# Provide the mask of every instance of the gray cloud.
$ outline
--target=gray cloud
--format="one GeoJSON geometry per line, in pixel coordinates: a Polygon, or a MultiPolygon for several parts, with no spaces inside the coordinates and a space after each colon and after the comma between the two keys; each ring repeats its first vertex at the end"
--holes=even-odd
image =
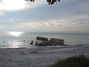
{"type": "Polygon", "coordinates": [[[4,2],[2,1],[4,0],[0,0],[0,3],[4,2]]]}
{"type": "MultiPolygon", "coordinates": [[[[10,27],[7,28],[7,30],[16,30],[29,31],[52,31],[56,32],[54,31],[61,32],[89,32],[88,30],[89,28],[89,10],[88,8],[89,4],[89,0],[60,0],[62,1],[58,4],[55,4],[51,6],[44,4],[35,8],[31,8],[17,11],[13,11],[7,12],[2,16],[0,18],[2,20],[8,20],[7,21],[8,24],[9,23],[13,25],[12,29],[10,29],[10,27]],[[6,19],[19,19],[17,20],[13,20],[15,21],[9,20],[6,19]]],[[[1,21],[3,22],[2,23],[2,24],[0,22],[1,25],[4,25],[4,26],[2,27],[3,31],[5,26],[6,25],[4,24],[3,23],[4,22],[6,23],[6,21],[1,21]]]]}

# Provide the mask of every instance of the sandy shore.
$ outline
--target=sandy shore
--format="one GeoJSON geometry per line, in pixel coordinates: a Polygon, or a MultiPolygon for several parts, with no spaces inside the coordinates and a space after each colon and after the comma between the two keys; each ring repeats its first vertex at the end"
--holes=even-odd
{"type": "Polygon", "coordinates": [[[52,64],[59,60],[64,59],[64,58],[76,55],[84,55],[88,57],[89,57],[89,45],[78,45],[74,46],[65,46],[61,47],[63,46],[59,47],[39,47],[25,48],[0,48],[0,67],[46,67],[50,64],[52,64]]]}

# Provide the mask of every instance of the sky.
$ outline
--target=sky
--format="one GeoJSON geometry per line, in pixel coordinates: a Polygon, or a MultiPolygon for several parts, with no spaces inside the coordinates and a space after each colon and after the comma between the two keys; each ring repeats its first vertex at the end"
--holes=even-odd
{"type": "Polygon", "coordinates": [[[48,3],[46,3],[46,0],[42,1],[44,0],[35,0],[35,2],[34,3],[28,2],[24,0],[0,0],[0,32],[14,31],[29,32],[60,32],[77,33],[89,33],[89,0],[59,0],[61,1],[52,5],[48,5],[48,3]]]}

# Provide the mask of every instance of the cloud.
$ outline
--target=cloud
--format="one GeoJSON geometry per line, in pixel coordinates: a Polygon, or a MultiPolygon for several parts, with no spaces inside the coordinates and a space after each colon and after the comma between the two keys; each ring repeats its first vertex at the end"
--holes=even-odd
{"type": "Polygon", "coordinates": [[[0,16],[2,16],[4,14],[1,10],[0,12],[0,16]]]}
{"type": "Polygon", "coordinates": [[[45,4],[45,1],[41,0],[37,0],[33,3],[29,1],[21,0],[0,0],[0,16],[2,16],[7,12],[12,12],[21,10],[35,8],[41,6],[41,5],[45,4]]]}
{"type": "Polygon", "coordinates": [[[1,29],[6,30],[15,30],[19,31],[17,30],[24,31],[45,31],[62,32],[89,32],[88,30],[89,28],[89,11],[88,7],[89,5],[89,0],[60,0],[62,1],[58,4],[55,4],[51,6],[45,4],[45,2],[46,0],[45,1],[41,0],[37,0],[33,3],[29,2],[29,3],[26,2],[24,3],[25,0],[3,0],[0,4],[0,31],[1,29]],[[5,11],[6,13],[4,16],[5,11]],[[25,9],[28,8],[30,9],[25,9]]]}
{"type": "Polygon", "coordinates": [[[30,1],[20,0],[3,0],[0,4],[0,10],[10,11],[19,10],[26,8],[33,8],[38,6],[44,3],[43,2],[42,0],[36,0],[36,2],[32,3],[30,1]]]}
{"type": "Polygon", "coordinates": [[[1,3],[4,1],[0,0],[0,4],[1,3]]]}
{"type": "MultiPolygon", "coordinates": [[[[87,15],[88,16],[89,15],[89,11],[88,7],[89,5],[89,1],[87,0],[62,0],[57,4],[55,4],[51,6],[46,3],[44,5],[44,3],[46,0],[45,1],[41,0],[37,0],[33,3],[31,3],[31,2],[24,6],[28,7],[27,6],[30,8],[26,9],[23,8],[23,10],[15,11],[13,11],[7,12],[5,16],[10,18],[14,17],[13,18],[15,17],[18,18],[22,20],[25,19],[23,20],[27,20],[31,21],[29,20],[35,21],[33,20],[37,21],[42,20],[46,20],[50,18],[52,19],[57,18],[66,18],[72,16],[81,16],[79,15],[83,16],[81,15],[87,15]],[[32,10],[31,8],[32,6],[32,10]]],[[[16,1],[18,0],[14,0],[16,1]]],[[[21,0],[23,1],[25,0],[21,0]]]]}
{"type": "Polygon", "coordinates": [[[72,17],[63,19],[50,19],[45,21],[31,22],[27,22],[21,23],[17,25],[18,28],[23,29],[26,31],[36,31],[37,33],[38,29],[41,33],[41,31],[48,32],[89,32],[88,28],[89,30],[89,23],[86,22],[89,21],[88,17],[89,19],[89,17],[85,16],[74,16],[76,17],[72,17]],[[88,19],[87,21],[85,20],[88,19]],[[80,21],[82,21],[83,19],[83,22],[80,21]],[[77,21],[78,19],[79,21],[77,21]]]}
{"type": "Polygon", "coordinates": [[[24,0],[3,0],[2,4],[1,2],[0,5],[0,10],[4,10],[9,11],[22,9],[26,6],[25,5],[24,0]]]}
{"type": "Polygon", "coordinates": [[[89,16],[71,16],[73,17],[68,17],[63,19],[59,18],[61,19],[56,18],[54,19],[50,19],[43,21],[45,20],[41,21],[31,21],[25,22],[27,21],[21,21],[17,19],[11,19],[3,20],[5,19],[1,20],[0,19],[1,24],[0,22],[1,26],[0,24],[0,30],[3,31],[3,30],[6,31],[18,31],[33,32],[89,32],[89,16]]]}
{"type": "Polygon", "coordinates": [[[1,20],[0,18],[0,23],[3,24],[17,24],[21,22],[23,22],[23,20],[20,20],[16,18],[6,18],[4,19],[3,17],[1,20]]]}

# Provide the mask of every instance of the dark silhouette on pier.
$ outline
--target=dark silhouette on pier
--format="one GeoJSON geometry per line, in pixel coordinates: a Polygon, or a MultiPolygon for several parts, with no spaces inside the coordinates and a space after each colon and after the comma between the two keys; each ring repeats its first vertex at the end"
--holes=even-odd
{"type": "Polygon", "coordinates": [[[33,45],[33,39],[30,44],[31,45],[33,45]]]}

